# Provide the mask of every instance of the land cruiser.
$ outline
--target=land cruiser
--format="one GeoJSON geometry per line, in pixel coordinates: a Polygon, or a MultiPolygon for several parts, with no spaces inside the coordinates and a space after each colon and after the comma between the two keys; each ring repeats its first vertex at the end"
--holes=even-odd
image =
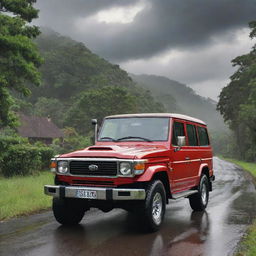
{"type": "Polygon", "coordinates": [[[195,211],[202,211],[207,207],[209,196],[209,191],[212,191],[212,181],[214,180],[212,158],[212,150],[209,139],[206,125],[202,120],[179,114],[134,114],[109,116],[104,119],[98,132],[97,121],[93,120],[95,127],[95,145],[73,152],[55,157],[51,161],[51,168],[55,174],[55,185],[45,185],[45,194],[53,196],[53,212],[57,221],[64,225],[71,225],[78,224],[82,219],[85,212],[91,208],[97,208],[107,212],[115,208],[122,208],[140,217],[148,229],[154,231],[158,229],[162,223],[169,199],[188,198],[191,208],[195,211]]]}

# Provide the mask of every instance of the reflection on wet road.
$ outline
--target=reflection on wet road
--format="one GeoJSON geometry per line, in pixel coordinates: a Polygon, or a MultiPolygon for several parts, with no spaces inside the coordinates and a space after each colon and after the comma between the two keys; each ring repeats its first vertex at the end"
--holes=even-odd
{"type": "Polygon", "coordinates": [[[159,232],[148,234],[144,233],[136,219],[121,210],[114,210],[108,213],[104,213],[94,210],[87,212],[80,225],[72,228],[62,227],[55,222],[51,212],[44,213],[0,223],[0,255],[60,255],[64,256],[69,255],[140,255],[152,255],[191,256],[198,255],[217,256],[232,255],[247,226],[251,223],[256,214],[256,194],[255,187],[249,177],[245,177],[244,173],[233,164],[214,158],[214,167],[217,180],[214,183],[214,190],[210,195],[210,201],[206,212],[200,213],[192,212],[187,199],[183,199],[176,201],[171,200],[167,208],[164,224],[159,232]]]}

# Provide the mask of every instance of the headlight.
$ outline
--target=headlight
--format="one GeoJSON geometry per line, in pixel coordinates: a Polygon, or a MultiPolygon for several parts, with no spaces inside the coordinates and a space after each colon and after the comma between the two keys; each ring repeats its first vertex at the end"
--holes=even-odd
{"type": "Polygon", "coordinates": [[[68,161],[59,161],[58,164],[58,168],[57,169],[59,173],[64,174],[68,172],[68,161]]]}
{"type": "Polygon", "coordinates": [[[124,176],[131,176],[132,174],[132,172],[131,163],[127,162],[121,162],[120,165],[120,173],[124,176]]]}

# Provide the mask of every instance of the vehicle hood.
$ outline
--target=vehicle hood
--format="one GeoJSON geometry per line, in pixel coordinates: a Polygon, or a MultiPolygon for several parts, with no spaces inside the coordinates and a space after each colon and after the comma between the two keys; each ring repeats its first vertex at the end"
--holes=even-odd
{"type": "Polygon", "coordinates": [[[93,157],[122,158],[133,159],[138,158],[138,159],[142,158],[159,157],[168,157],[168,151],[166,147],[162,145],[109,145],[107,146],[93,146],[80,150],[59,156],[59,157],[68,158],[93,157]]]}

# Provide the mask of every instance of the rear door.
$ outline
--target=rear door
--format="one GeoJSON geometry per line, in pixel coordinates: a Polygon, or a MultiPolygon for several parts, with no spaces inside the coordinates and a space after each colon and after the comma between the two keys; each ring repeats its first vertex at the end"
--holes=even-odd
{"type": "Polygon", "coordinates": [[[199,146],[199,142],[198,137],[197,128],[196,124],[189,122],[186,125],[186,131],[188,140],[187,145],[188,143],[187,150],[187,154],[186,154],[190,161],[189,166],[189,177],[191,178],[189,186],[191,187],[196,185],[197,184],[198,174],[201,163],[201,150],[199,146]]]}

